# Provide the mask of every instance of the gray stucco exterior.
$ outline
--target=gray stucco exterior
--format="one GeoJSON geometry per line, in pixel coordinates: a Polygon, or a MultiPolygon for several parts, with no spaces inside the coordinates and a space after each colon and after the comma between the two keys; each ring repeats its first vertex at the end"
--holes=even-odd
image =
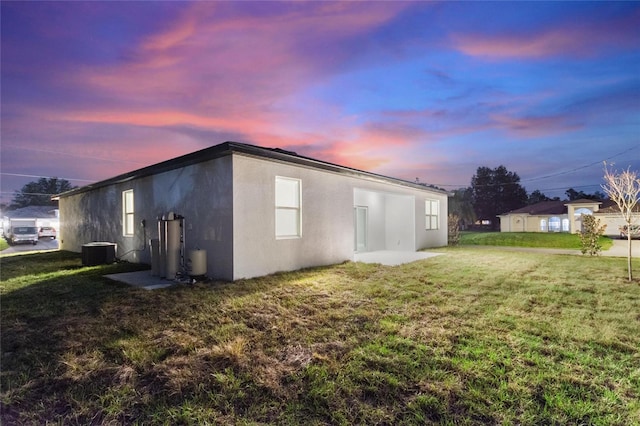
{"type": "Polygon", "coordinates": [[[185,217],[184,237],[186,249],[200,248],[207,251],[207,275],[229,281],[314,266],[332,264],[354,259],[354,206],[367,207],[367,251],[384,250],[414,250],[447,245],[446,224],[447,192],[311,159],[282,151],[229,142],[220,145],[60,195],[60,237],[61,249],[80,252],[83,244],[95,241],[117,242],[117,256],[127,261],[151,263],[149,240],[158,237],[157,219],[171,211],[185,217]],[[279,239],[275,237],[275,176],[299,179],[301,188],[301,235],[296,238],[279,239]],[[135,231],[131,237],[123,235],[122,192],[129,190],[134,192],[135,231]],[[439,230],[425,230],[425,203],[427,199],[439,201],[439,230]]]}

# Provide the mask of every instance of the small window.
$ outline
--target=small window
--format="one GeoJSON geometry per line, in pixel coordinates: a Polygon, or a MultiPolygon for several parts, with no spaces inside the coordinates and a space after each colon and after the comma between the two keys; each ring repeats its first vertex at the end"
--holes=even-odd
{"type": "Polygon", "coordinates": [[[560,232],[561,228],[561,219],[558,217],[551,217],[549,220],[548,224],[549,232],[560,232]]]}
{"type": "Polygon", "coordinates": [[[284,239],[289,238],[296,238],[301,236],[301,180],[297,179],[282,177],[276,177],[275,196],[275,216],[276,228],[275,230],[276,238],[284,239]]]}
{"type": "Polygon", "coordinates": [[[439,200],[425,200],[425,229],[430,230],[435,230],[439,229],[439,200]]]}
{"type": "Polygon", "coordinates": [[[562,231],[565,232],[569,232],[570,230],[570,226],[569,219],[564,218],[563,220],[562,218],[562,231]]]}
{"type": "Polygon", "coordinates": [[[547,232],[547,223],[546,219],[541,219],[540,222],[540,231],[543,232],[547,232]]]}
{"type": "Polygon", "coordinates": [[[123,227],[123,236],[134,236],[134,197],[133,190],[126,190],[128,191],[123,191],[122,195],[123,227]]]}

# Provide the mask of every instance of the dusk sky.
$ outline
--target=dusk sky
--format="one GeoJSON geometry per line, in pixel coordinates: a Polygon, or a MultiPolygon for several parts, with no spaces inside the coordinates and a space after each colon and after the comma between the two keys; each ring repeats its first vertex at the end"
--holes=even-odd
{"type": "Polygon", "coordinates": [[[468,186],[478,166],[504,166],[519,174],[526,189],[563,197],[568,187],[591,193],[601,189],[604,159],[621,169],[640,170],[640,2],[239,2],[1,2],[1,202],[10,202],[14,191],[41,176],[65,178],[80,186],[230,140],[291,150],[318,159],[412,181],[418,180],[451,190],[468,186]]]}

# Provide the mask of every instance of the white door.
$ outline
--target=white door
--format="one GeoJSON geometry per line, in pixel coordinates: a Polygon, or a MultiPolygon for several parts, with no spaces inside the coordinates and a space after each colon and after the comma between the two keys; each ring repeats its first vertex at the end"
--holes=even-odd
{"type": "Polygon", "coordinates": [[[368,214],[367,207],[357,206],[354,209],[355,233],[354,243],[355,247],[354,248],[356,252],[363,252],[367,251],[367,218],[368,214]]]}

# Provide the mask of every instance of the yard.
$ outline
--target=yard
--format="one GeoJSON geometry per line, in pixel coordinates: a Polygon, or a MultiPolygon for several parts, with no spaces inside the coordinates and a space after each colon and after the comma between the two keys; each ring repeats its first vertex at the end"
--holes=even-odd
{"type": "Polygon", "coordinates": [[[82,267],[78,254],[54,252],[0,258],[2,270],[2,363],[1,380],[2,424],[132,424],[422,424],[640,424],[640,284],[626,282],[626,259],[520,253],[466,247],[440,249],[446,255],[397,267],[348,263],[232,283],[217,282],[152,291],[131,288],[102,278],[103,274],[136,269],[133,264],[82,267]]]}

